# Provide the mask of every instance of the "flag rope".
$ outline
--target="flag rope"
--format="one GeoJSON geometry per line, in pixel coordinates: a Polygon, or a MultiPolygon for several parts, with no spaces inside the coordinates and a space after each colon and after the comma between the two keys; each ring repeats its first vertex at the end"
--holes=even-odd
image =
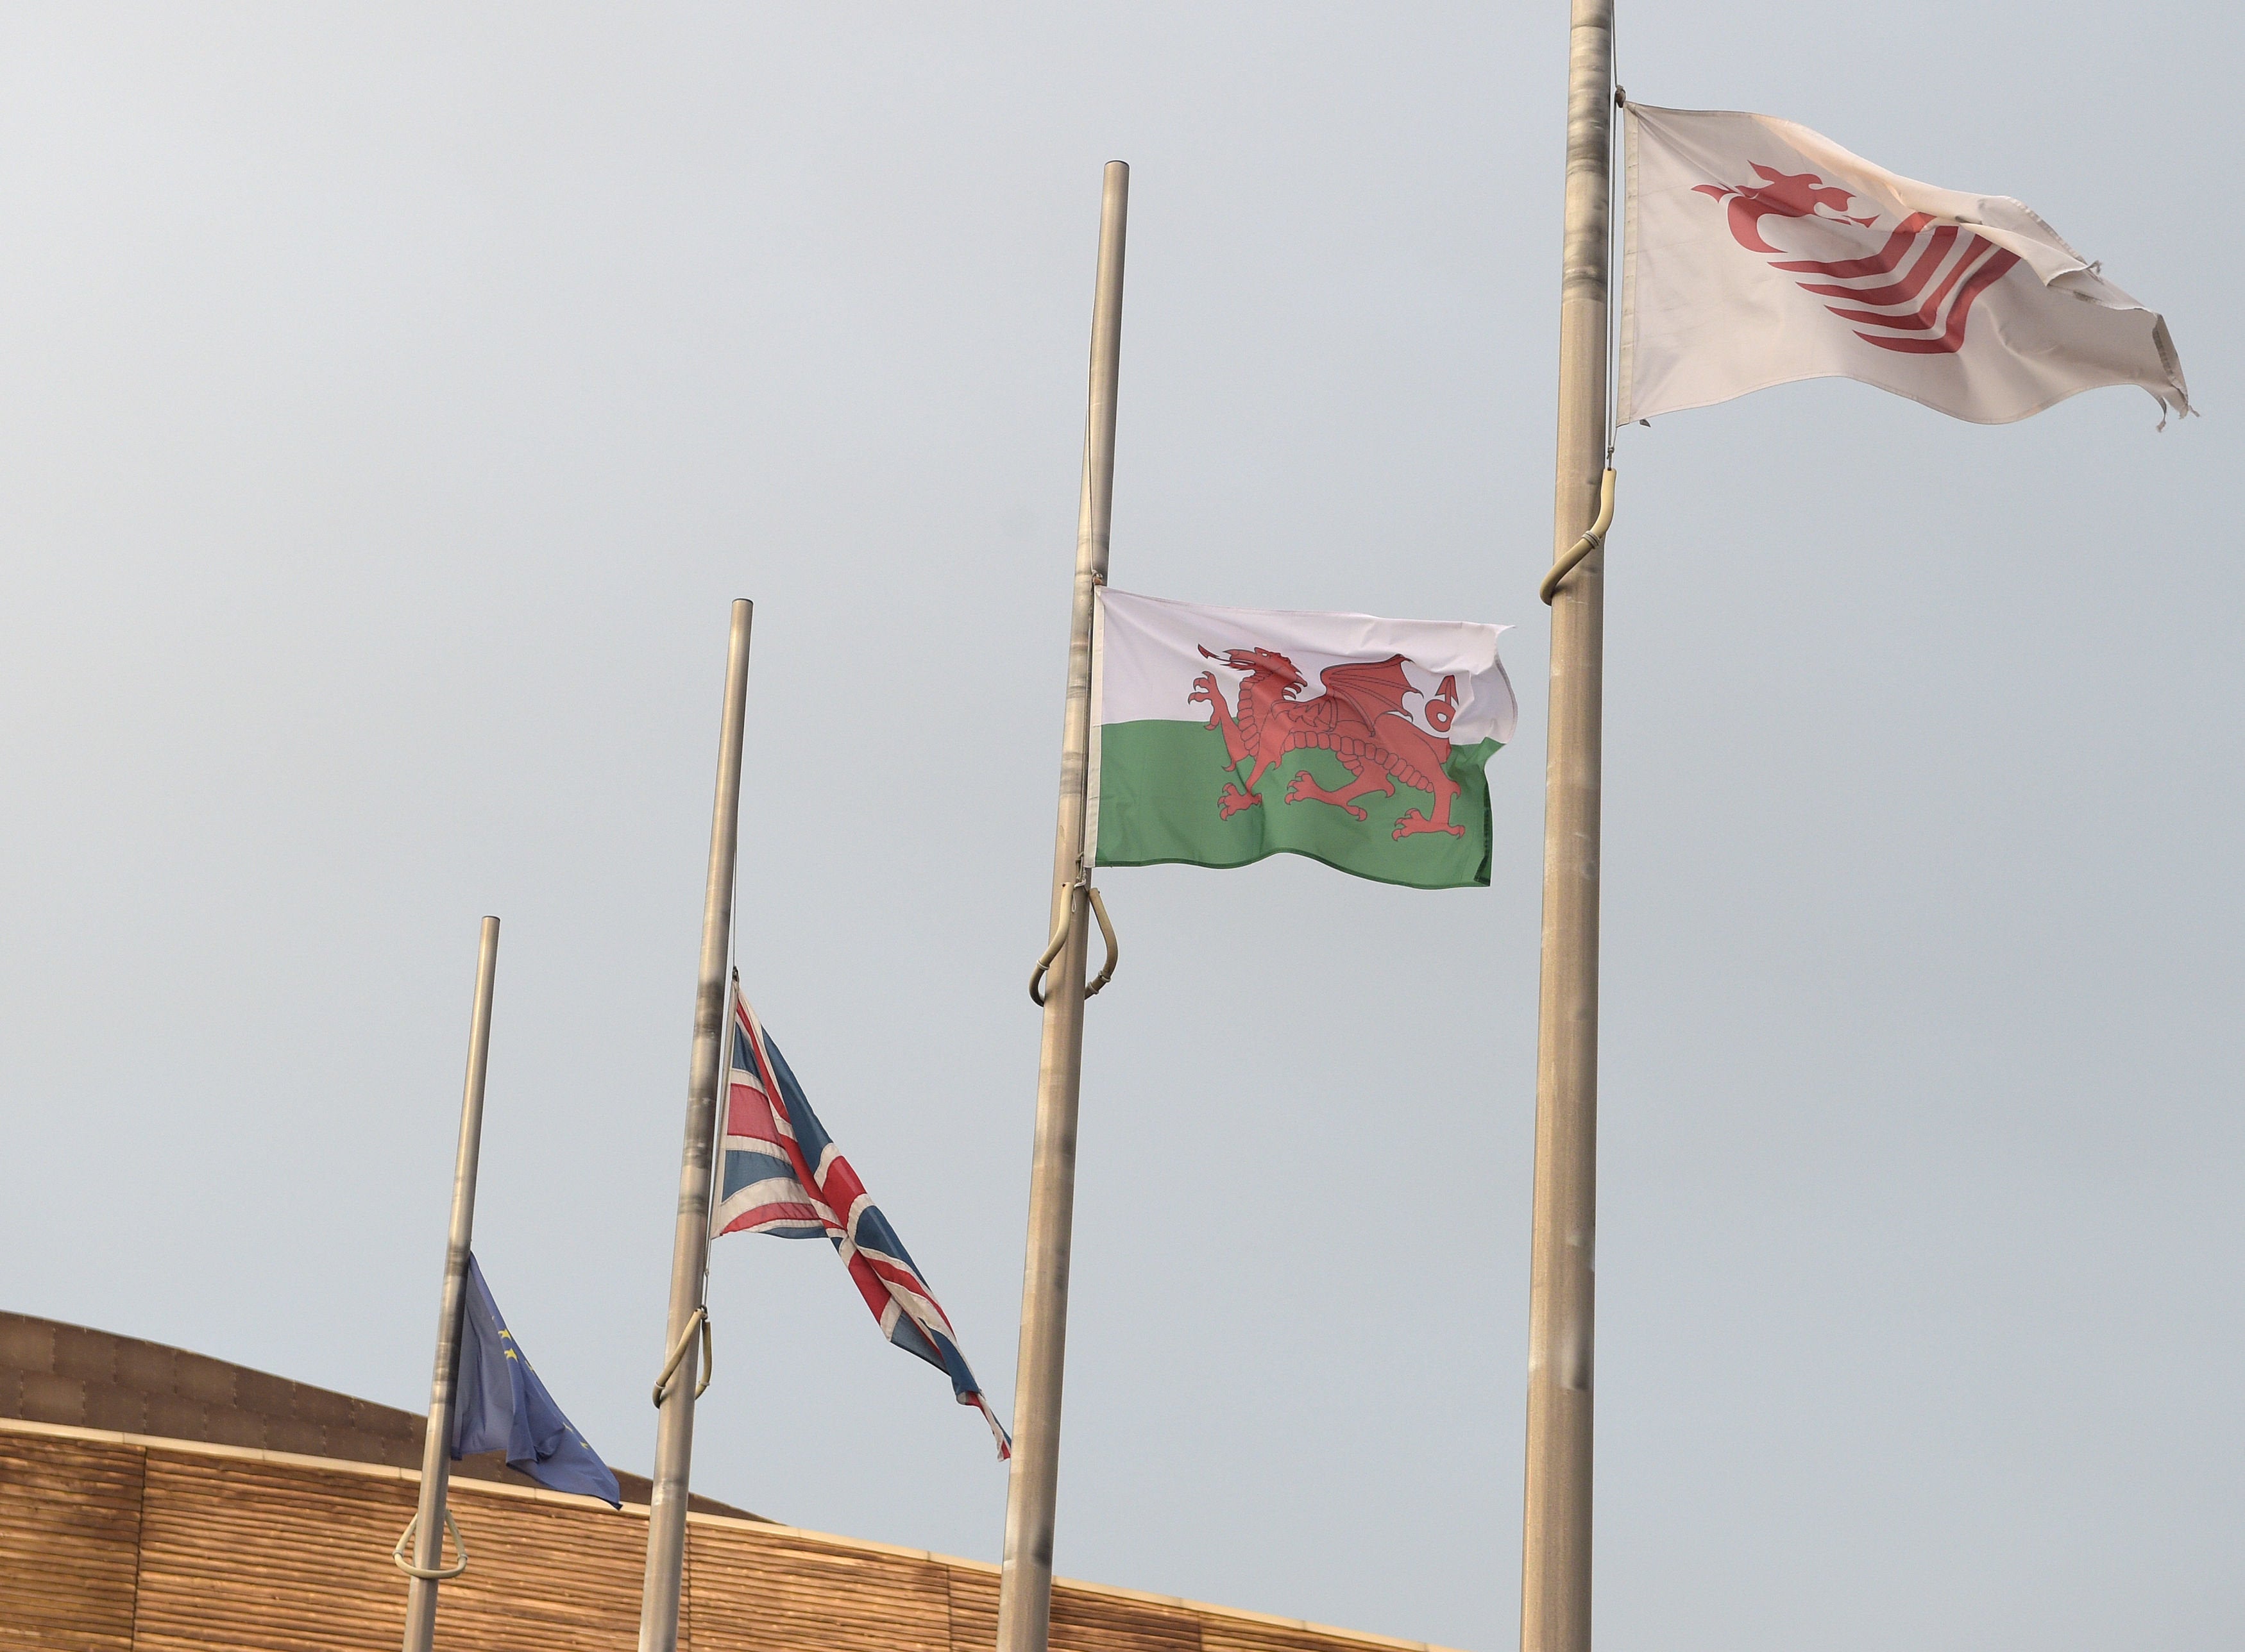
{"type": "Polygon", "coordinates": [[[1547,606],[1553,603],[1558,587],[1584,559],[1602,547],[1613,518],[1617,474],[1610,462],[1602,477],[1599,511],[1594,522],[1547,573],[1539,589],[1539,597],[1547,606]]]}
{"type": "Polygon", "coordinates": [[[698,1400],[710,1384],[714,1364],[709,1317],[705,1303],[695,1310],[654,1385],[653,1403],[659,1411],[664,1401],[669,1380],[682,1361],[698,1330],[701,1338],[702,1368],[694,1397],[698,1400]]]}
{"type": "Polygon", "coordinates": [[[1618,443],[1622,320],[1624,303],[1616,301],[1619,279],[1626,275],[1624,250],[1627,230],[1628,188],[1626,153],[1627,98],[1618,73],[1618,47],[1610,44],[1610,75],[1614,108],[1622,113],[1609,140],[1607,265],[1608,320],[1607,362],[1607,466],[1611,469],[1618,443]],[[1612,203],[1621,203],[1618,214],[1612,203]]]}
{"type": "Polygon", "coordinates": [[[421,1517],[417,1511],[393,1549],[392,1561],[400,1569],[414,1578],[430,1581],[444,1581],[461,1576],[468,1567],[469,1559],[464,1540],[448,1504],[443,1513],[443,1527],[451,1535],[458,1558],[458,1564],[451,1567],[423,1568],[406,1560],[405,1552],[419,1527],[421,1517]]]}
{"type": "Polygon", "coordinates": [[[1082,885],[1102,937],[1107,957],[1097,976],[1086,985],[1083,996],[1086,1000],[1097,994],[1113,978],[1119,958],[1119,944],[1099,890],[1089,884],[1089,870],[1081,872],[1071,888],[1069,911],[1064,913],[1049,944],[1034,965],[1028,986],[1033,1003],[1041,1009],[1048,1000],[1041,988],[1049,968],[1067,942],[1072,923],[1073,888],[1082,885]]]}

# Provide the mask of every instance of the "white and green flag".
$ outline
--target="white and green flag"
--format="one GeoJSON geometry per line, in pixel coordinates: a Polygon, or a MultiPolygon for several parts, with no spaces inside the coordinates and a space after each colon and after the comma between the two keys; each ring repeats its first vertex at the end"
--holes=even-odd
{"type": "Polygon", "coordinates": [[[1490,811],[1483,764],[1513,735],[1516,705],[1496,649],[1502,626],[1199,606],[1100,588],[1095,608],[1086,865],[1116,866],[1176,863],[1235,868],[1279,852],[1300,853],[1354,875],[1419,888],[1487,886],[1490,874],[1490,811]]]}

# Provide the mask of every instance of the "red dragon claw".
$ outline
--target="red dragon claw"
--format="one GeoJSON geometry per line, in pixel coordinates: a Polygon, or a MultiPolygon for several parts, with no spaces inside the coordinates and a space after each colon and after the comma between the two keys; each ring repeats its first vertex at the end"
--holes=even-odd
{"type": "Polygon", "coordinates": [[[1191,690],[1187,696],[1188,703],[1202,703],[1211,706],[1211,716],[1204,727],[1212,731],[1219,728],[1223,712],[1226,708],[1220,694],[1218,683],[1212,673],[1204,672],[1196,678],[1191,690]]]}
{"type": "Polygon", "coordinates": [[[1441,831],[1454,836],[1463,836],[1464,828],[1458,824],[1439,823],[1429,820],[1414,808],[1406,812],[1399,821],[1392,834],[1394,839],[1400,840],[1407,836],[1430,831],[1441,831]]]}
{"type": "Polygon", "coordinates": [[[1263,801],[1259,794],[1243,790],[1236,784],[1227,783],[1218,799],[1220,818],[1228,819],[1233,815],[1252,806],[1259,805],[1263,801]]]}
{"type": "Polygon", "coordinates": [[[1307,768],[1297,769],[1291,781],[1285,799],[1289,804],[1306,800],[1321,801],[1333,804],[1360,823],[1368,817],[1365,809],[1325,791],[1307,768]]]}

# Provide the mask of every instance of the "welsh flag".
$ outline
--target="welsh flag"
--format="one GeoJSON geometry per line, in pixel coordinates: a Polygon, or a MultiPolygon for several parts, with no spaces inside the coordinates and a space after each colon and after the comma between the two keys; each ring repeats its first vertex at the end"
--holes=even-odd
{"type": "Polygon", "coordinates": [[[1228,869],[1288,851],[1363,877],[1422,888],[1487,886],[1490,877],[1490,808],[1483,765],[1513,735],[1517,706],[1497,653],[1502,626],[1200,606],[1101,588],[1095,609],[1086,865],[1122,866],[1177,863],[1228,869]]]}

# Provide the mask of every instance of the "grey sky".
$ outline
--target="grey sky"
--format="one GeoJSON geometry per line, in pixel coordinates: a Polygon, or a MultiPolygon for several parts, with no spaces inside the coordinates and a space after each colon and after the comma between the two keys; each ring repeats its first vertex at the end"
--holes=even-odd
{"type": "MultiPolygon", "coordinates": [[[[1536,944],[1565,7],[11,7],[0,16],[1,911],[0,1301],[414,1407],[424,1404],[478,915],[505,917],[478,1249],[508,1317],[574,1419],[621,1466],[649,1461],[727,599],[757,599],[737,951],[759,1011],[944,1299],[1002,1412],[1010,1403],[1038,1028],[1021,985],[1043,936],[1100,163],[1135,166],[1112,568],[1117,586],[1195,600],[1507,621],[1522,739],[1494,761],[1496,887],[1431,896],[1348,880],[1305,863],[1104,875],[1126,958],[1089,1017],[1058,1563],[1064,1574],[1486,1650],[1515,1636],[1536,944]]],[[[1625,434],[1610,590],[1598,1383],[1598,1639],[1610,1652],[2235,1645],[2245,1464],[2239,817],[2237,24],[2218,6],[1624,4],[1621,78],[1647,101],[1783,114],[1909,176],[2021,196],[2169,320],[2206,417],[2156,435],[2147,397],[2113,389],[1989,430],[1844,383],[1795,386],[1625,434]]],[[[697,1484],[791,1523],[994,1559],[1005,1486],[979,1420],[878,1337],[824,1247],[729,1238],[713,1268],[719,1373],[698,1427],[697,1484]]]]}

